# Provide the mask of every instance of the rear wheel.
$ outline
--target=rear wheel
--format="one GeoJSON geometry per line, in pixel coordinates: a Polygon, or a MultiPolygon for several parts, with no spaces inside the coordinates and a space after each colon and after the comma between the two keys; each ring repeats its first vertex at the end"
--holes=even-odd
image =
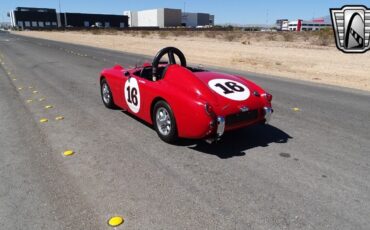
{"type": "Polygon", "coordinates": [[[168,104],[164,101],[158,101],[154,106],[152,114],[152,118],[154,126],[155,129],[159,137],[164,141],[168,143],[172,143],[176,141],[178,139],[176,122],[172,110],[168,104]]]}
{"type": "Polygon", "coordinates": [[[105,106],[108,108],[112,109],[116,107],[114,103],[112,94],[109,86],[106,80],[107,79],[102,79],[101,82],[101,94],[102,100],[105,106]]]}

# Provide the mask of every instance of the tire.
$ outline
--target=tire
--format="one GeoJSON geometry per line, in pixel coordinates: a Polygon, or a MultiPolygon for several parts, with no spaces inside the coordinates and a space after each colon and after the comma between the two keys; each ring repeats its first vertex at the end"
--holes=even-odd
{"type": "Polygon", "coordinates": [[[106,79],[103,78],[101,81],[101,94],[102,100],[104,104],[107,108],[112,109],[116,108],[116,106],[113,99],[112,93],[108,84],[106,80],[106,79]]]}
{"type": "Polygon", "coordinates": [[[174,115],[172,110],[170,106],[164,101],[158,101],[154,106],[153,108],[152,115],[153,124],[156,131],[159,137],[165,142],[169,143],[173,143],[177,141],[178,140],[177,127],[174,115]]]}

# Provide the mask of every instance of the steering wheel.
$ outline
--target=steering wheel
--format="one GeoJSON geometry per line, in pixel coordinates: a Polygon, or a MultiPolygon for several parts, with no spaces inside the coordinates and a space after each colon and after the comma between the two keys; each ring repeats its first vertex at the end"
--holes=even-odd
{"type": "Polygon", "coordinates": [[[181,63],[180,64],[181,66],[186,67],[186,59],[183,53],[178,49],[174,47],[168,47],[164,48],[158,52],[153,60],[152,67],[153,80],[154,80],[158,77],[159,78],[164,76],[165,72],[164,70],[162,76],[159,76],[158,69],[159,64],[161,59],[167,54],[168,56],[169,62],[167,67],[170,65],[177,64],[176,62],[175,55],[178,57],[181,63]]]}

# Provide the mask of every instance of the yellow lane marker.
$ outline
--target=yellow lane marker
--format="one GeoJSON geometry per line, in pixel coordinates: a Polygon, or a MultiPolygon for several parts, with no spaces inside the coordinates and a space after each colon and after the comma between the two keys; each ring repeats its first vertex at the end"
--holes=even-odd
{"type": "Polygon", "coordinates": [[[74,154],[74,151],[72,150],[67,150],[63,152],[63,155],[66,156],[70,156],[74,154]]]}
{"type": "Polygon", "coordinates": [[[44,123],[48,122],[48,119],[44,118],[42,118],[41,120],[40,118],[40,123],[44,123]]]}
{"type": "Polygon", "coordinates": [[[58,116],[54,119],[57,121],[65,120],[64,119],[64,117],[62,116],[58,116]]]}
{"type": "Polygon", "coordinates": [[[22,90],[24,88],[22,87],[18,87],[18,90],[22,90]]]}
{"type": "Polygon", "coordinates": [[[51,105],[47,105],[43,108],[48,109],[50,109],[54,107],[51,105]]]}
{"type": "Polygon", "coordinates": [[[30,99],[25,102],[29,103],[34,102],[32,101],[34,100],[30,99]]]}
{"type": "Polygon", "coordinates": [[[295,107],[296,108],[292,108],[292,109],[294,112],[298,112],[301,111],[299,108],[295,107]]]}
{"type": "Polygon", "coordinates": [[[15,81],[18,79],[14,78],[11,80],[15,81]]]}
{"type": "Polygon", "coordinates": [[[108,221],[108,225],[112,227],[116,227],[120,225],[124,222],[124,219],[122,217],[118,216],[113,216],[115,217],[111,217],[108,221]]]}
{"type": "Polygon", "coordinates": [[[45,101],[45,98],[41,98],[37,100],[40,102],[45,101]]]}
{"type": "Polygon", "coordinates": [[[31,92],[34,94],[37,94],[39,92],[35,90],[36,91],[31,92]]]}

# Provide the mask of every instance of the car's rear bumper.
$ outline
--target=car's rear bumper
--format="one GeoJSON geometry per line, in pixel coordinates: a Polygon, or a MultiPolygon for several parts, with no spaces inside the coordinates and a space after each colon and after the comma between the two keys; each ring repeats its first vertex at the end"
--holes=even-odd
{"type": "Polygon", "coordinates": [[[227,117],[223,116],[217,116],[216,122],[213,122],[217,124],[216,125],[215,132],[207,137],[206,140],[210,142],[213,142],[218,140],[222,137],[225,132],[234,130],[260,123],[264,123],[267,124],[270,122],[272,114],[273,114],[273,109],[270,107],[264,107],[261,111],[262,114],[258,113],[257,112],[256,117],[251,117],[251,118],[237,123],[231,124],[227,121],[227,117]]]}

